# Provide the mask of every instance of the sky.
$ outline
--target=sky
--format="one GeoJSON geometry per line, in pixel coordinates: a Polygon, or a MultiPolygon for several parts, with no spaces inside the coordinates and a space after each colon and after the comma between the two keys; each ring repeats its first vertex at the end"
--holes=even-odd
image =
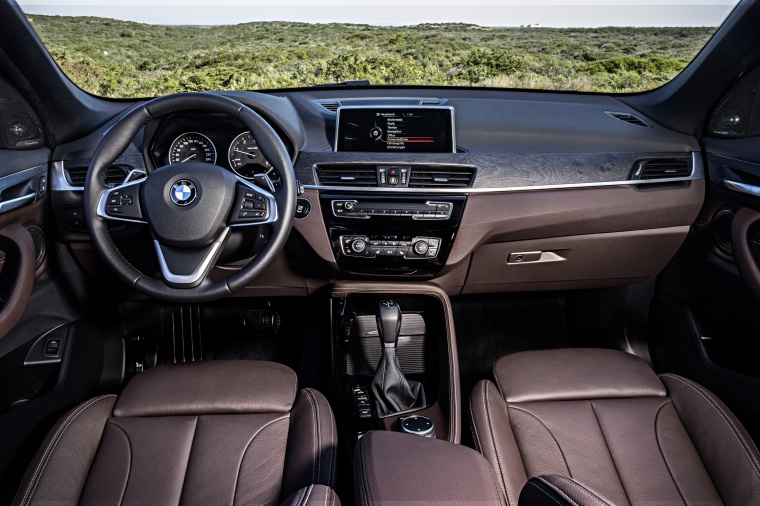
{"type": "Polygon", "coordinates": [[[194,0],[133,0],[127,4],[122,0],[66,0],[55,2],[48,0],[17,0],[27,14],[40,14],[77,16],[88,15],[157,24],[200,25],[233,24],[255,21],[288,21],[318,23],[336,22],[381,25],[411,25],[423,23],[461,22],[487,26],[507,26],[538,25],[548,27],[651,26],[719,26],[735,5],[737,0],[574,0],[510,0],[499,2],[478,1],[479,6],[450,1],[438,2],[386,0],[356,5],[346,1],[335,1],[318,3],[301,0],[282,0],[275,6],[249,0],[222,0],[218,2],[194,0]]]}

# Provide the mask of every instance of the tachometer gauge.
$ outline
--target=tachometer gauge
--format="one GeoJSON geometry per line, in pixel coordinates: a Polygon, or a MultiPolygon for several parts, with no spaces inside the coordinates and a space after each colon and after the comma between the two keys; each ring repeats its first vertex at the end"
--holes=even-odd
{"type": "Polygon", "coordinates": [[[256,174],[267,174],[272,180],[274,171],[270,163],[263,157],[255,140],[249,132],[244,132],[237,136],[232,142],[229,148],[228,157],[230,168],[241,177],[252,180],[256,174]]]}
{"type": "Polygon", "coordinates": [[[174,140],[169,151],[169,163],[179,163],[191,161],[199,161],[213,164],[216,163],[217,155],[216,148],[210,139],[204,135],[196,132],[189,132],[181,135],[174,140]]]}

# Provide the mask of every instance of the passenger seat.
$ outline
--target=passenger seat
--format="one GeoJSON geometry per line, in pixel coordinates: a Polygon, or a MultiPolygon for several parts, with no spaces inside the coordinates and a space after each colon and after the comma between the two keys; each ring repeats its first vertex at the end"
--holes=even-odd
{"type": "Polygon", "coordinates": [[[596,505],[760,505],[760,456],[748,433],[725,405],[705,388],[683,377],[671,374],[656,375],[646,363],[637,357],[620,351],[597,349],[563,349],[517,353],[501,358],[493,367],[495,383],[487,380],[479,382],[474,389],[470,401],[475,444],[495,469],[508,505],[596,505]]]}

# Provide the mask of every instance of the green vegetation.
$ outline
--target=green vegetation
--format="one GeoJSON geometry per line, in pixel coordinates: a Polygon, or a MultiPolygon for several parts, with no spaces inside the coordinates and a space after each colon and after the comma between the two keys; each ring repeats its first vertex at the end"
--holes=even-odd
{"type": "Polygon", "coordinates": [[[687,65],[713,34],[714,28],[604,28],[594,29],[494,28],[462,24],[431,24],[397,27],[339,24],[312,24],[281,22],[260,22],[221,26],[170,26],[141,24],[101,18],[28,15],[30,21],[60,67],[77,85],[91,93],[112,97],[147,97],[182,91],[225,89],[272,89],[365,79],[374,84],[445,85],[616,92],[635,92],[654,88],[668,82],[687,65]]]}

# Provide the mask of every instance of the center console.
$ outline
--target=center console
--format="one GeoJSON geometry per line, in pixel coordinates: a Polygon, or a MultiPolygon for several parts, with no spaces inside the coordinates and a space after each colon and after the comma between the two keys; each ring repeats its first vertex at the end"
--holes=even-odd
{"type": "Polygon", "coordinates": [[[331,302],[331,348],[334,385],[337,392],[339,426],[351,448],[365,433],[375,430],[390,430],[458,443],[460,439],[460,403],[458,363],[451,305],[446,293],[434,285],[426,283],[365,283],[344,281],[333,284],[331,302]]]}

